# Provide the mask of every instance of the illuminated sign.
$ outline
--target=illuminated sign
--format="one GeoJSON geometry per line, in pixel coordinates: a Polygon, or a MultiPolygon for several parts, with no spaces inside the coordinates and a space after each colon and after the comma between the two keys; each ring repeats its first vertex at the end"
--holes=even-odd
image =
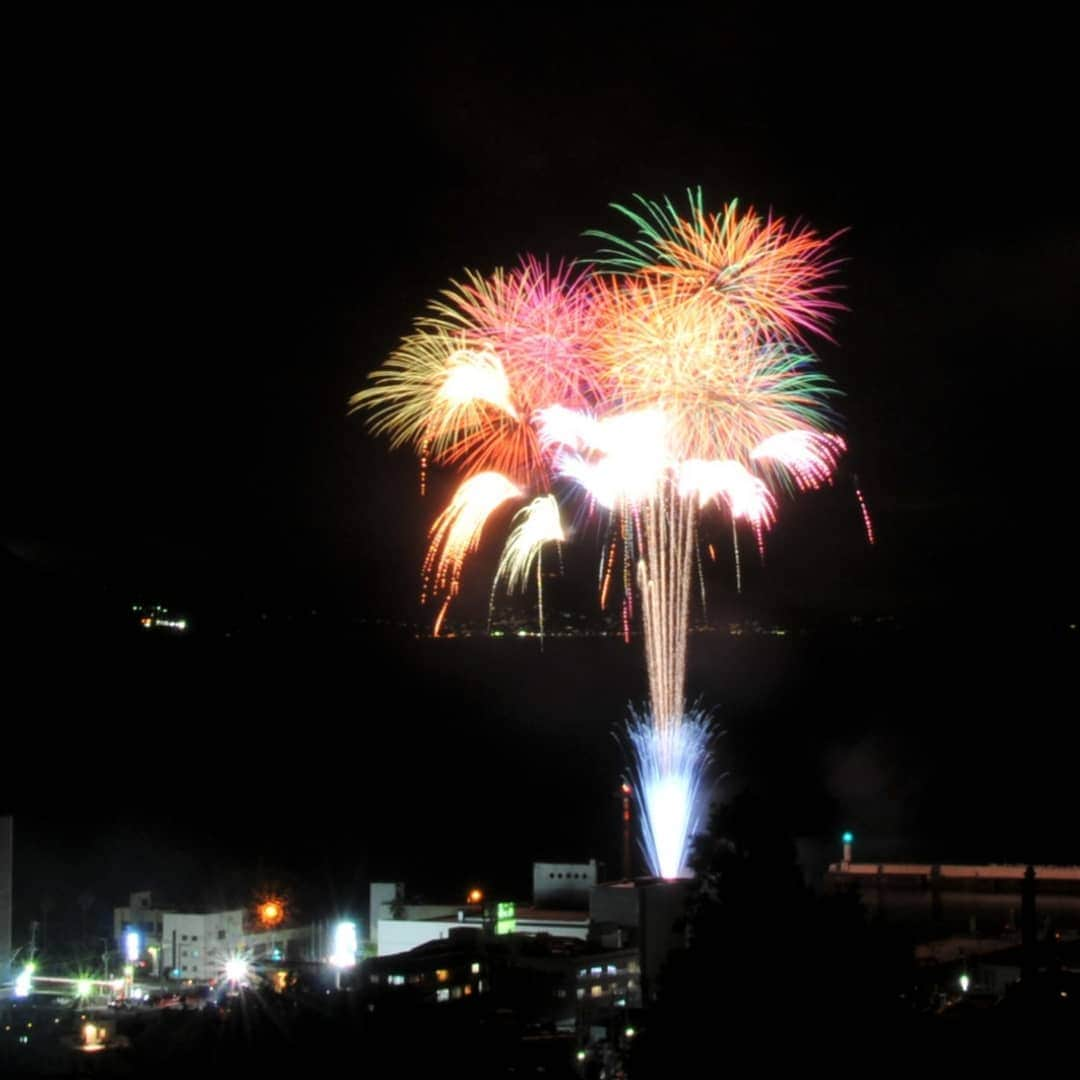
{"type": "Polygon", "coordinates": [[[514,932],[516,928],[516,908],[514,902],[498,902],[496,908],[496,916],[495,933],[500,935],[514,932]]]}

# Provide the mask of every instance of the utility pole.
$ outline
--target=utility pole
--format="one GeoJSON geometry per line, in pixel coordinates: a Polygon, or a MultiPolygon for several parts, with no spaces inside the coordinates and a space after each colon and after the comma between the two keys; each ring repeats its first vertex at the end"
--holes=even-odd
{"type": "Polygon", "coordinates": [[[622,805],[623,843],[623,879],[629,881],[631,877],[631,799],[632,789],[629,783],[624,779],[621,784],[622,805]]]}

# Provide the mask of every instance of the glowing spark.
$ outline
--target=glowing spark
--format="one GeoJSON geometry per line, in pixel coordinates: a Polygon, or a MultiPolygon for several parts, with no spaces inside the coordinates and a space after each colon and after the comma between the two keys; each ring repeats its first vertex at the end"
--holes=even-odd
{"type": "Polygon", "coordinates": [[[735,461],[712,461],[693,460],[682,463],[679,470],[679,494],[685,497],[697,494],[700,507],[722,496],[727,502],[733,518],[743,518],[767,527],[775,520],[775,499],[763,481],[735,461]]]}
{"type": "Polygon", "coordinates": [[[538,558],[543,544],[550,542],[562,542],[565,538],[560,519],[558,504],[552,495],[537,498],[514,517],[516,524],[509,534],[495,577],[496,583],[505,578],[508,591],[524,590],[530,573],[538,558]]]}
{"type": "Polygon", "coordinates": [[[817,489],[832,479],[840,453],[846,448],[844,441],[840,436],[807,430],[791,430],[774,435],[765,440],[750,452],[751,459],[777,462],[792,472],[799,490],[817,489]]]}
{"type": "MultiPolygon", "coordinates": [[[[447,403],[454,410],[471,407],[475,402],[485,402],[514,419],[519,418],[510,400],[510,388],[501,362],[494,352],[461,349],[449,358],[447,374],[438,393],[438,399],[447,403]]],[[[454,426],[449,419],[443,419],[444,424],[454,426]]],[[[452,410],[448,417],[455,415],[452,410]]]]}
{"type": "Polygon", "coordinates": [[[667,879],[692,876],[688,863],[692,840],[701,831],[706,811],[705,778],[711,758],[708,716],[698,710],[680,716],[678,724],[659,727],[653,718],[632,712],[627,727],[632,754],[635,786],[640,798],[643,852],[653,875],[667,879]]]}
{"type": "Polygon", "coordinates": [[[875,544],[875,537],[872,520],[861,490],[857,485],[855,491],[859,505],[868,542],[871,546],[875,544]]]}
{"type": "Polygon", "coordinates": [[[601,507],[611,510],[623,505],[633,505],[652,497],[668,464],[665,418],[659,410],[652,409],[610,416],[598,421],[590,421],[586,418],[567,416],[564,409],[553,419],[549,411],[541,416],[543,438],[550,445],[572,438],[577,449],[560,449],[555,454],[553,466],[555,474],[575,479],[601,507]]]}
{"type": "Polygon", "coordinates": [[[517,524],[511,530],[496,573],[492,589],[492,597],[499,581],[505,578],[509,592],[519,589],[523,592],[532,569],[535,564],[538,596],[540,633],[542,640],[544,631],[542,576],[542,548],[545,543],[561,542],[565,539],[559,515],[558,504],[552,495],[535,498],[530,505],[518,512],[514,520],[517,524]]]}
{"type": "Polygon", "coordinates": [[[489,472],[470,477],[456,491],[450,503],[433,524],[430,534],[431,539],[423,570],[424,584],[422,600],[432,593],[446,593],[435,631],[436,637],[449,601],[458,591],[463,564],[468,554],[476,549],[484,526],[491,513],[507,500],[521,497],[521,490],[502,475],[489,472]]]}
{"type": "Polygon", "coordinates": [[[616,245],[604,250],[603,265],[620,271],[650,275],[671,282],[687,300],[722,311],[732,322],[767,337],[800,337],[806,332],[824,333],[834,311],[843,307],[829,297],[836,290],[830,279],[839,263],[827,256],[835,236],[823,237],[807,227],[788,227],[783,218],[762,217],[751,208],[741,210],[736,199],[724,206],[720,214],[705,213],[701,189],[689,191],[689,214],[684,217],[666,197],[661,204],[635,196],[640,210],[613,205],[637,227],[638,239],[630,240],[599,231],[589,233],[616,245]]]}

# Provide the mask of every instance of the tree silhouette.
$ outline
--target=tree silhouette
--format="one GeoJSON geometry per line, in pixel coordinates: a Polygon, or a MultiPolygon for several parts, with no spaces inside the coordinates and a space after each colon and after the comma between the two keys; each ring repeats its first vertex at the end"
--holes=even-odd
{"type": "Polygon", "coordinates": [[[692,861],[696,875],[687,908],[688,948],[672,955],[661,976],[657,1004],[635,1049],[632,1077],[671,1076],[673,1068],[723,1060],[726,1039],[740,1042],[740,1056],[755,1048],[763,1063],[800,1059],[826,1039],[839,1047],[854,1040],[877,1039],[908,1019],[902,996],[907,975],[907,958],[881,929],[870,926],[857,895],[818,896],[805,884],[792,841],[766,803],[750,793],[713,810],[708,831],[698,839],[692,861]],[[751,1047],[746,1044],[753,1032],[765,1035],[751,1047]]]}

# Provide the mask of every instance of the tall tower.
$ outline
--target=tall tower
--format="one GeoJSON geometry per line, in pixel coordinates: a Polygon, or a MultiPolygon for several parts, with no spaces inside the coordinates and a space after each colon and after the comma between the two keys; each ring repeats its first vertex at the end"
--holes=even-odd
{"type": "Polygon", "coordinates": [[[13,818],[9,816],[0,816],[0,981],[6,981],[10,976],[10,964],[12,948],[13,863],[13,818]]]}

